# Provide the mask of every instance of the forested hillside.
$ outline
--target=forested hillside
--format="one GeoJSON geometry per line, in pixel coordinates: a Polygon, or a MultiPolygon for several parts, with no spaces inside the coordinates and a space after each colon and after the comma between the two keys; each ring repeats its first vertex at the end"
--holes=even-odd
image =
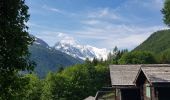
{"type": "Polygon", "coordinates": [[[170,31],[169,29],[167,30],[161,30],[154,33],[145,41],[140,45],[135,48],[134,51],[150,51],[156,53],[160,53],[165,50],[170,48],[170,31]]]}

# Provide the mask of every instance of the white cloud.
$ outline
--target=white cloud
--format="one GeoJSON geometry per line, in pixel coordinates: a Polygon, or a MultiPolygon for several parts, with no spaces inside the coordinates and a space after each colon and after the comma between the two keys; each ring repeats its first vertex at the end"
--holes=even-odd
{"type": "Polygon", "coordinates": [[[42,8],[47,10],[52,11],[58,13],[63,13],[63,11],[59,9],[50,7],[46,6],[48,5],[43,5],[42,8]]]}
{"type": "Polygon", "coordinates": [[[102,23],[98,20],[94,19],[92,19],[88,20],[82,21],[83,24],[92,25],[96,25],[102,23]]]}
{"type": "Polygon", "coordinates": [[[30,22],[26,22],[28,23],[25,23],[28,27],[33,28],[33,27],[36,28],[45,28],[47,26],[43,26],[35,23],[30,22]]]}
{"type": "Polygon", "coordinates": [[[126,49],[125,48],[131,49],[135,47],[141,43],[148,37],[149,37],[149,35],[153,32],[149,32],[149,33],[138,34],[134,34],[124,37],[117,39],[112,41],[112,45],[117,46],[120,48],[126,49]]]}
{"type": "Polygon", "coordinates": [[[35,35],[35,36],[42,39],[46,42],[51,46],[54,46],[55,43],[60,41],[60,42],[64,43],[68,43],[75,44],[77,41],[71,36],[66,33],[54,31],[42,31],[33,35],[35,35]]]}
{"type": "Polygon", "coordinates": [[[24,23],[28,26],[35,27],[39,27],[39,26],[33,23],[29,22],[26,22],[28,23],[24,23]]]}
{"type": "MultiPolygon", "coordinates": [[[[110,17],[109,13],[110,15],[109,8],[103,8],[105,9],[100,9],[97,15],[99,15],[96,17],[100,16],[98,17],[107,17],[109,15],[110,17]]],[[[117,17],[115,16],[114,14],[115,18],[117,17]]]]}
{"type": "Polygon", "coordinates": [[[76,42],[76,40],[72,37],[68,35],[65,33],[60,33],[59,31],[58,36],[58,38],[60,42],[65,43],[75,44],[76,42]]]}
{"type": "Polygon", "coordinates": [[[76,35],[77,38],[84,38],[85,41],[87,39],[101,41],[96,43],[97,46],[111,49],[115,46],[117,46],[121,48],[126,48],[131,49],[143,42],[148,37],[149,37],[151,33],[155,32],[155,31],[163,29],[165,26],[158,24],[160,25],[149,25],[151,23],[146,20],[148,20],[136,15],[133,15],[133,13],[126,15],[128,16],[123,16],[123,10],[126,10],[132,12],[137,10],[133,9],[137,6],[140,7],[137,9],[143,9],[145,6],[145,9],[158,10],[162,5],[163,1],[159,0],[127,0],[126,3],[115,9],[107,8],[109,7],[103,8],[94,9],[90,11],[89,10],[88,17],[84,20],[81,22],[84,24],[82,29],[72,32],[76,35]],[[147,26],[147,23],[144,22],[149,22],[147,26]]]}
{"type": "MultiPolygon", "coordinates": [[[[125,4],[122,5],[116,9],[113,9],[108,7],[104,8],[90,9],[88,13],[78,13],[75,18],[77,18],[76,21],[80,21],[81,25],[77,27],[77,30],[63,29],[64,31],[61,31],[62,29],[58,29],[52,30],[54,29],[53,27],[49,28],[50,26],[48,28],[44,28],[38,25],[32,23],[28,23],[28,25],[35,27],[41,27],[43,30],[36,35],[41,38],[47,42],[52,46],[53,46],[55,42],[60,41],[72,43],[76,43],[75,42],[74,38],[78,39],[87,44],[91,45],[92,41],[96,41],[94,44],[98,47],[103,48],[107,48],[111,49],[115,46],[117,46],[120,48],[126,48],[131,49],[143,42],[149,35],[155,31],[162,29],[165,26],[158,25],[152,26],[154,25],[149,25],[150,23],[151,22],[145,23],[148,20],[133,13],[133,10],[136,10],[145,8],[144,10],[148,9],[154,10],[152,9],[157,10],[161,8],[163,3],[163,0],[127,0],[125,4]],[[127,15],[122,13],[124,13],[128,13],[127,17],[122,15],[127,15]],[[71,33],[72,36],[67,35],[67,33],[71,33]],[[138,24],[134,24],[135,20],[138,24]],[[132,18],[132,16],[134,16],[137,18],[132,18]],[[51,30],[49,31],[42,31],[44,30],[51,30]],[[144,26],[144,25],[148,25],[149,26],[144,26]],[[145,22],[142,21],[145,20],[145,22]],[[60,33],[63,32],[65,33],[60,33]]],[[[66,15],[73,15],[73,14],[64,10],[59,9],[51,7],[44,5],[43,8],[49,11],[66,15]]]]}
{"type": "Polygon", "coordinates": [[[53,12],[60,14],[67,15],[69,17],[75,16],[76,14],[75,13],[71,13],[64,10],[52,7],[46,6],[48,5],[43,5],[42,8],[47,10],[53,12]]]}
{"type": "Polygon", "coordinates": [[[82,30],[76,31],[72,31],[68,32],[71,33],[71,36],[66,33],[54,31],[43,31],[36,34],[37,37],[41,38],[47,42],[50,46],[52,46],[58,41],[64,42],[67,43],[71,43],[73,44],[77,42],[75,39],[76,39],[80,40],[80,44],[90,45],[94,45],[99,48],[104,48],[113,49],[114,46],[118,46],[121,49],[126,49],[124,48],[131,49],[132,49],[141,43],[151,34],[155,31],[159,30],[164,28],[164,26],[159,26],[143,27],[128,25],[123,25],[107,24],[107,25],[91,27],[86,27],[82,30]],[[96,41],[97,42],[92,42],[92,41],[96,41]]]}
{"type": "Polygon", "coordinates": [[[120,48],[126,48],[131,49],[143,42],[149,35],[158,30],[163,29],[164,29],[164,26],[159,26],[143,27],[127,25],[120,25],[109,24],[105,25],[96,27],[87,27],[82,30],[75,32],[76,37],[79,38],[90,39],[102,41],[97,43],[96,43],[98,47],[102,47],[111,49],[115,46],[118,46],[120,48]]]}
{"type": "Polygon", "coordinates": [[[61,13],[62,11],[58,9],[54,8],[50,8],[49,10],[56,12],[57,12],[61,13]]]}
{"type": "Polygon", "coordinates": [[[53,44],[56,43],[58,39],[57,40],[58,34],[57,32],[47,31],[39,31],[39,32],[32,34],[35,35],[37,37],[42,39],[46,42],[51,46],[55,45],[53,44]]]}
{"type": "Polygon", "coordinates": [[[92,11],[91,10],[88,14],[88,18],[92,18],[103,19],[109,19],[116,20],[120,19],[120,16],[119,16],[114,13],[115,12],[108,8],[99,8],[97,9],[96,9],[92,11]]]}

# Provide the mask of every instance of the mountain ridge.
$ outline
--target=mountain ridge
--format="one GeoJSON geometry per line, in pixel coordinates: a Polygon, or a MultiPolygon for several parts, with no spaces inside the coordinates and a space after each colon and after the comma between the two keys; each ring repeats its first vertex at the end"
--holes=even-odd
{"type": "Polygon", "coordinates": [[[42,39],[35,37],[35,41],[34,41],[33,45],[29,46],[29,50],[31,54],[30,56],[31,60],[35,61],[36,65],[35,69],[35,73],[40,77],[42,78],[45,77],[46,74],[50,71],[52,71],[53,72],[58,70],[60,66],[61,67],[65,67],[77,64],[83,63],[83,61],[81,59],[75,58],[67,54],[50,47],[47,43],[42,40],[42,39]]]}
{"type": "Polygon", "coordinates": [[[106,48],[105,50],[105,48],[101,49],[88,45],[81,45],[75,42],[66,42],[60,41],[56,43],[53,48],[55,48],[55,49],[65,53],[72,56],[76,58],[81,58],[79,59],[86,60],[84,59],[89,58],[91,60],[94,58],[101,59],[105,59],[103,60],[107,59],[107,56],[109,52],[106,48]]]}
{"type": "Polygon", "coordinates": [[[166,50],[170,48],[170,29],[165,29],[167,30],[162,30],[155,32],[147,39],[133,50],[134,51],[150,51],[156,53],[161,53],[161,52],[166,50]]]}

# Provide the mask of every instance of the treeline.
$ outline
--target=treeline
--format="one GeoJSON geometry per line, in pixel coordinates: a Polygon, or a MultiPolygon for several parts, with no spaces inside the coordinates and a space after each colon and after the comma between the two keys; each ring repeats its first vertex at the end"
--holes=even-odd
{"type": "Polygon", "coordinates": [[[91,95],[91,96],[95,96],[96,92],[105,86],[105,87],[110,86],[110,78],[109,69],[108,65],[113,61],[113,62],[119,59],[126,51],[120,51],[116,49],[109,55],[108,56],[109,60],[105,60],[101,59],[99,60],[95,58],[91,61],[87,58],[83,64],[78,64],[64,69],[62,66],[57,72],[49,72],[45,78],[44,79],[40,79],[36,74],[29,74],[23,75],[23,79],[25,79],[28,81],[20,81],[21,83],[19,84],[26,82],[22,87],[22,91],[16,92],[17,93],[12,95],[12,98],[18,100],[81,100],[91,95]]]}
{"type": "MultiPolygon", "coordinates": [[[[24,75],[20,74],[20,79],[15,76],[10,77],[15,79],[14,83],[9,83],[13,85],[7,90],[10,94],[12,100],[81,100],[91,95],[91,96],[95,96],[96,92],[102,88],[103,87],[111,86],[109,68],[108,66],[111,64],[145,64],[166,63],[170,63],[170,49],[167,49],[167,50],[160,53],[155,54],[151,52],[145,51],[134,51],[128,52],[128,50],[119,50],[116,46],[112,52],[108,54],[108,56],[107,60],[99,59],[101,60],[99,60],[95,58],[91,61],[87,58],[84,64],[78,64],[64,69],[62,66],[57,72],[49,72],[44,79],[40,79],[36,74],[28,74],[24,75]],[[9,91],[12,90],[14,91],[9,91]]],[[[4,97],[2,93],[0,95],[1,96],[4,97]]],[[[0,96],[0,98],[0,100],[2,99],[0,96]]]]}
{"type": "Polygon", "coordinates": [[[65,68],[65,69],[61,67],[56,73],[49,72],[45,79],[40,79],[34,74],[26,74],[28,75],[24,76],[31,80],[29,80],[29,84],[24,87],[25,93],[22,98],[32,100],[81,100],[91,95],[95,96],[96,92],[102,88],[102,87],[111,86],[109,72],[109,67],[107,67],[111,64],[145,64],[166,63],[170,63],[170,50],[157,54],[151,53],[153,52],[143,51],[134,51],[128,52],[128,50],[118,50],[117,46],[113,51],[113,52],[109,53],[108,58],[107,60],[98,60],[95,58],[91,61],[87,59],[86,60],[84,64],[80,64],[72,66],[65,68]]]}
{"type": "Polygon", "coordinates": [[[129,51],[125,49],[126,50],[118,50],[116,46],[115,49],[114,48],[113,53],[109,53],[107,62],[109,63],[107,64],[169,64],[170,62],[170,49],[163,50],[158,53],[153,52],[145,50],[141,51],[140,49],[140,51],[136,50],[132,50],[131,52],[127,52],[129,51]]]}
{"type": "Polygon", "coordinates": [[[50,72],[48,74],[45,78],[46,79],[42,79],[38,78],[38,76],[34,74],[28,74],[24,77],[26,77],[31,80],[29,80],[29,84],[24,87],[25,88],[24,91],[25,94],[20,96],[21,100],[67,100],[81,100],[85,98],[90,95],[96,96],[95,95],[97,90],[98,91],[101,87],[105,86],[109,86],[110,85],[109,74],[109,70],[107,66],[105,66],[107,62],[102,60],[98,61],[98,60],[94,58],[92,62],[87,59],[84,64],[80,64],[69,67],[65,69],[61,68],[60,69],[60,70],[54,73],[50,72]]]}

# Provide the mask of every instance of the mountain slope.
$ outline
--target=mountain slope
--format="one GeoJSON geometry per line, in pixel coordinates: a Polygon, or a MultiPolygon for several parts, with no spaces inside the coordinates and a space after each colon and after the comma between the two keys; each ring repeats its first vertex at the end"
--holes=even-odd
{"type": "Polygon", "coordinates": [[[47,43],[46,43],[42,40],[38,38],[36,38],[36,40],[32,46],[31,45],[29,49],[31,54],[31,59],[36,62],[37,66],[35,69],[35,71],[40,77],[44,77],[49,71],[55,71],[61,66],[65,67],[68,66],[80,63],[83,63],[83,61],[79,59],[77,59],[66,54],[57,50],[50,48],[47,43]]]}
{"type": "Polygon", "coordinates": [[[57,42],[54,47],[55,49],[68,54],[69,55],[70,55],[76,58],[81,58],[79,59],[86,60],[84,59],[89,58],[91,61],[94,57],[98,59],[104,58],[102,59],[106,59],[109,51],[108,51],[105,49],[100,49],[92,46],[86,45],[80,45],[75,42],[67,42],[59,41],[61,42],[57,42]]]}
{"type": "Polygon", "coordinates": [[[133,50],[136,51],[141,50],[144,51],[150,51],[155,53],[159,53],[165,50],[170,48],[170,30],[160,30],[162,31],[158,31],[154,33],[145,41],[133,50]]]}

